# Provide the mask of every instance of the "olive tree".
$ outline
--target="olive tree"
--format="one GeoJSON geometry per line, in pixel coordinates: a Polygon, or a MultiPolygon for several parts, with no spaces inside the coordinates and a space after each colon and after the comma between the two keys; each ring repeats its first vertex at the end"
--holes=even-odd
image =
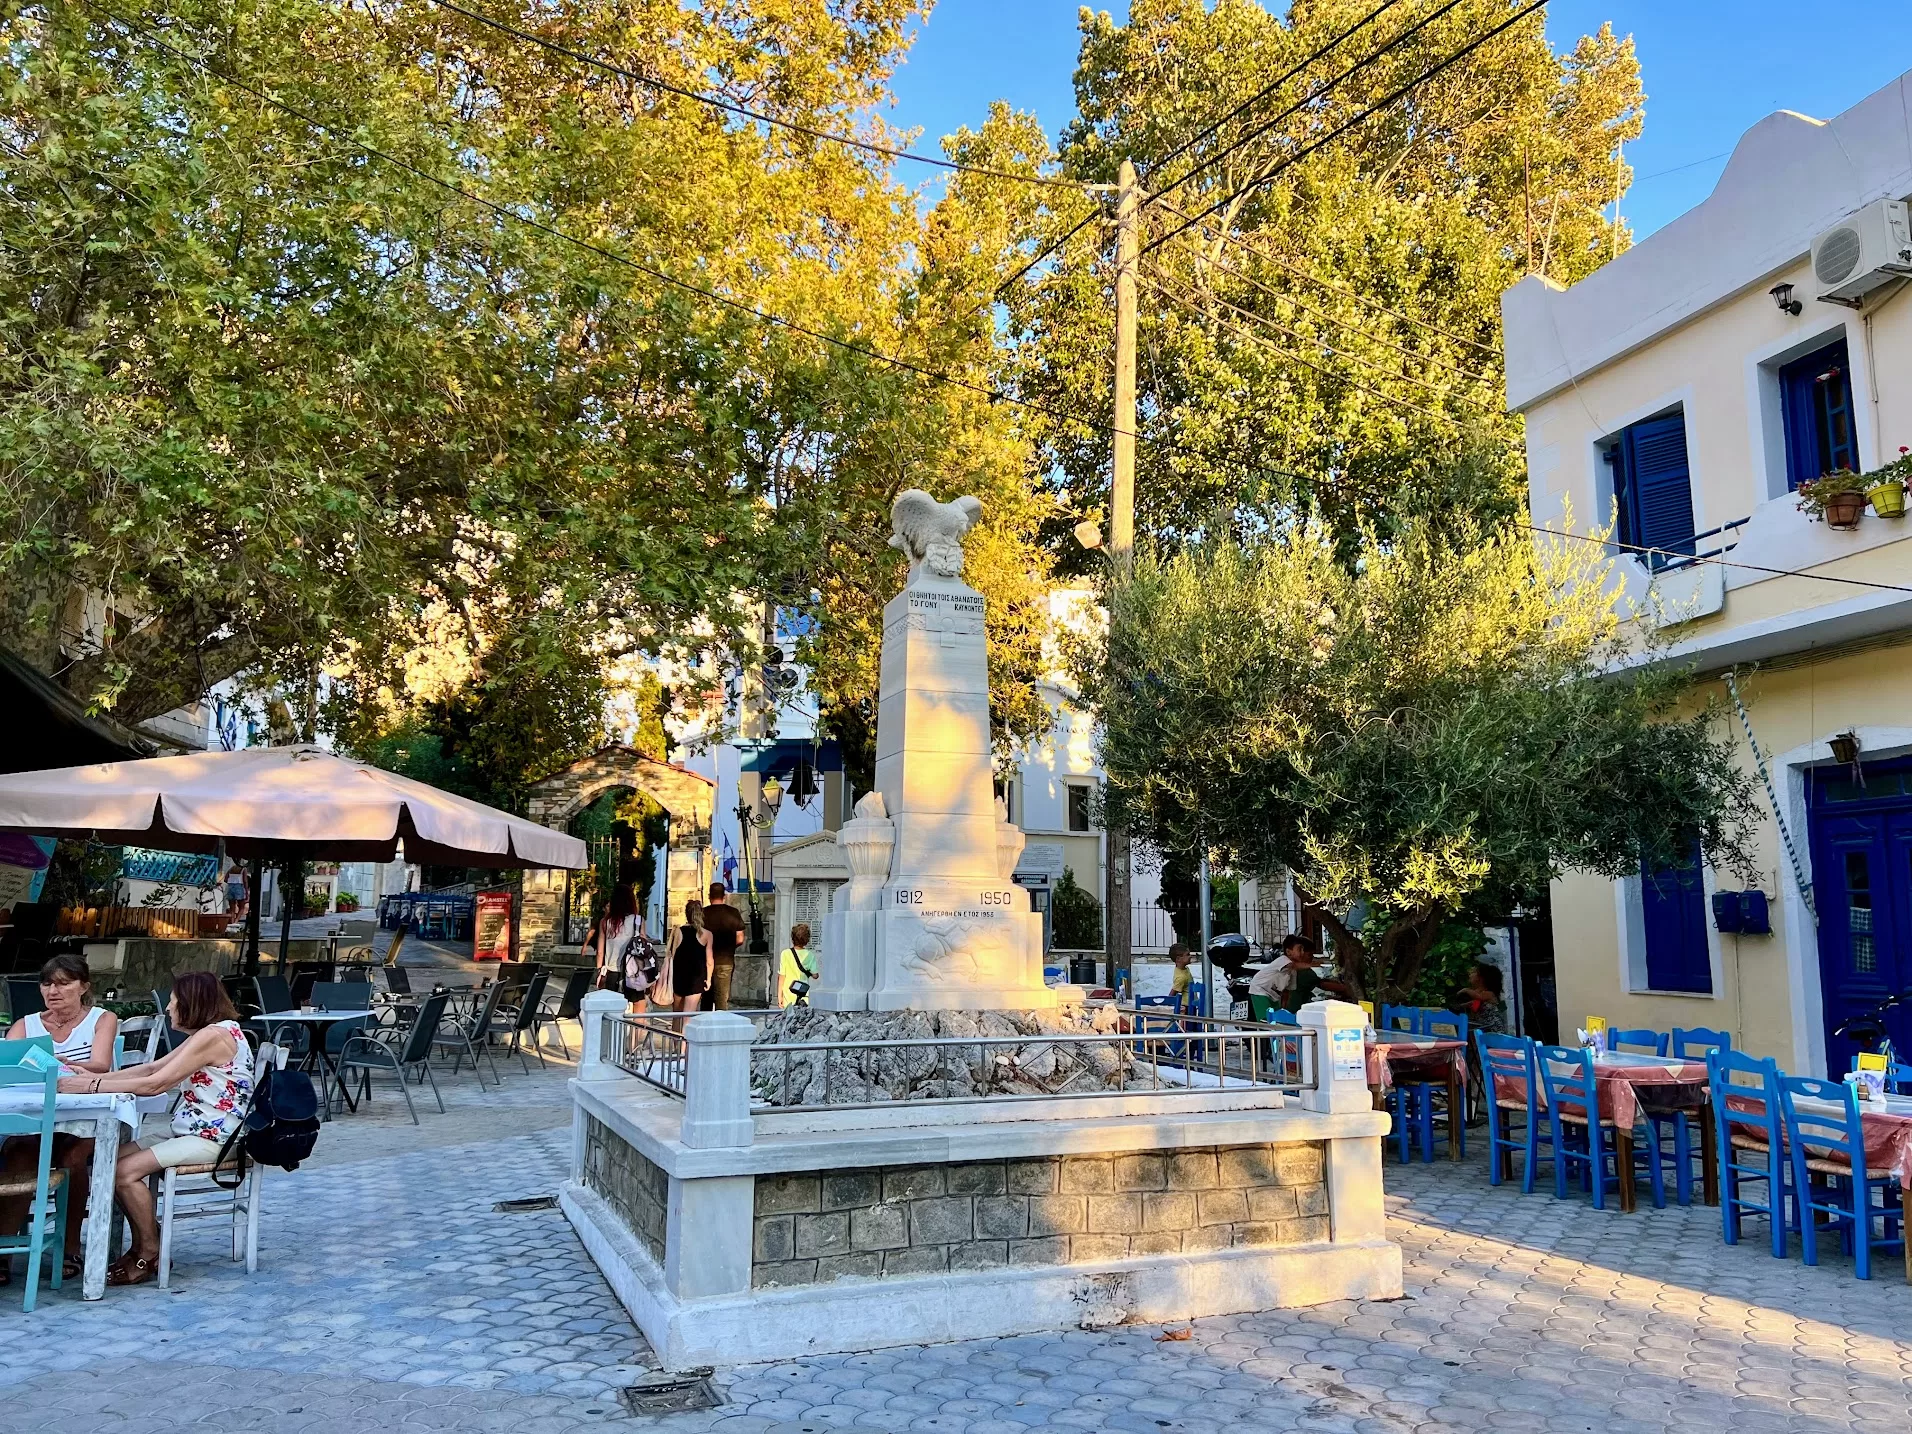
{"type": "Polygon", "coordinates": [[[1079,679],[1102,717],[1109,817],[1171,852],[1207,849],[1245,871],[1288,869],[1323,910],[1347,980],[1361,995],[1397,1000],[1410,990],[1443,923],[1458,915],[1511,911],[1569,868],[1616,876],[1686,859],[1696,835],[1713,862],[1743,872],[1753,788],[1692,678],[1631,645],[1600,548],[1564,540],[1533,541],[1516,527],[1486,534],[1464,523],[1410,528],[1386,542],[1367,534],[1349,562],[1345,543],[1310,525],[1265,525],[1169,553],[1144,551],[1108,581],[1108,631],[1078,652],[1079,679]]]}

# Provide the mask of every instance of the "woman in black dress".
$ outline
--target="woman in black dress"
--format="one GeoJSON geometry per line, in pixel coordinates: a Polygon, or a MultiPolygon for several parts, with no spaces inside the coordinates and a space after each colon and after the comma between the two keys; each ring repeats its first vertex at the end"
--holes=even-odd
{"type": "Polygon", "coordinates": [[[693,1013],[699,1009],[704,994],[709,988],[714,968],[714,955],[711,936],[704,926],[702,916],[703,904],[693,898],[685,904],[685,924],[673,930],[670,940],[669,962],[672,974],[671,983],[675,1010],[693,1013]]]}

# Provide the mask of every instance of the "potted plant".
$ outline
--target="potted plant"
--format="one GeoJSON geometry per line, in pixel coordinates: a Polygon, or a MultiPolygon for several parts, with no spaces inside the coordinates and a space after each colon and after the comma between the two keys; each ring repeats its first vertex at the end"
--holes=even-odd
{"type": "Polygon", "coordinates": [[[1852,529],[1857,527],[1863,516],[1867,501],[1867,478],[1849,469],[1841,468],[1800,484],[1797,493],[1799,509],[1823,520],[1835,529],[1852,529]]]}
{"type": "Polygon", "coordinates": [[[1883,518],[1899,518],[1905,516],[1907,483],[1912,483],[1912,449],[1901,444],[1898,458],[1865,475],[1867,498],[1876,514],[1883,518]]]}

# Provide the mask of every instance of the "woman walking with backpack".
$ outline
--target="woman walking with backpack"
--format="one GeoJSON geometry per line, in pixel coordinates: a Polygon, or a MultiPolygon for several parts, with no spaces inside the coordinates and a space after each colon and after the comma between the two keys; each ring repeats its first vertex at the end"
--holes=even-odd
{"type": "Polygon", "coordinates": [[[132,1228],[133,1249],[108,1269],[108,1285],[138,1285],[156,1278],[160,1236],[148,1178],[159,1170],[187,1165],[213,1165],[225,1140],[240,1127],[250,1102],[253,1085],[252,1053],[234,1010],[217,977],[208,972],[189,972],[177,977],[168,1006],[168,1020],[188,1038],[165,1057],[119,1072],[61,1077],[57,1088],[63,1093],[126,1093],[150,1097],[180,1087],[182,1096],[173,1116],[172,1135],[145,1146],[122,1147],[115,1173],[117,1199],[132,1228]]]}

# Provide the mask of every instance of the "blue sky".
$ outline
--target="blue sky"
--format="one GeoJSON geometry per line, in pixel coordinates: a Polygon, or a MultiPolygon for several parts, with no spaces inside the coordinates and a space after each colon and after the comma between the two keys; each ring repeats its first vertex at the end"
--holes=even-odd
{"type": "MultiPolygon", "coordinates": [[[[1606,20],[1636,37],[1648,99],[1645,135],[1628,153],[1637,178],[1623,208],[1637,235],[1646,233],[1699,202],[1710,190],[1739,134],[1764,115],[1782,107],[1825,119],[1912,68],[1912,5],[1903,0],[1818,0],[1803,7],[1795,0],[1557,0],[1549,9],[1549,32],[1560,49],[1606,20]]],[[[1069,0],[940,0],[895,81],[897,100],[890,122],[924,130],[919,147],[936,153],[939,138],[964,124],[978,125],[996,97],[1035,112],[1053,137],[1074,112],[1072,80],[1077,44],[1077,5],[1069,0]]],[[[1126,2],[1099,7],[1126,14],[1126,2]]]]}

